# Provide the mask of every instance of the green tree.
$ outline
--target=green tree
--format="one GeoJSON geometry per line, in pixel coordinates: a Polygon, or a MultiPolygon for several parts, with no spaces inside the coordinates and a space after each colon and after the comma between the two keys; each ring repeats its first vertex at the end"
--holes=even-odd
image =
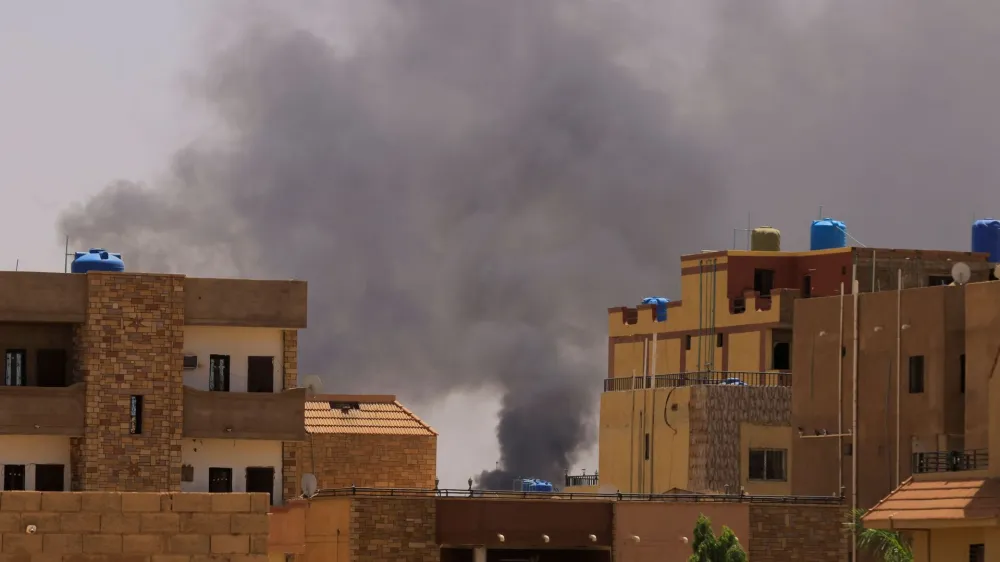
{"type": "Polygon", "coordinates": [[[747,562],[746,554],[740,545],[738,539],[730,528],[724,526],[720,536],[716,537],[712,529],[710,519],[703,514],[698,519],[694,528],[692,548],[693,553],[687,562],[747,562]]]}
{"type": "Polygon", "coordinates": [[[879,529],[865,528],[862,519],[865,513],[864,509],[855,509],[850,512],[847,526],[849,531],[853,529],[858,550],[866,551],[878,556],[883,562],[912,562],[914,558],[910,546],[904,537],[897,532],[879,529]]]}

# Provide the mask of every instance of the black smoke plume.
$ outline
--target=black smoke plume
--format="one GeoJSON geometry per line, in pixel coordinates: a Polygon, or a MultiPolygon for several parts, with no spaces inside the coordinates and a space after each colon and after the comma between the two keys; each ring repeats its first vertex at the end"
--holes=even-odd
{"type": "Polygon", "coordinates": [[[194,87],[223,126],[223,136],[178,150],[167,178],[147,186],[120,180],[62,218],[61,227],[77,245],[103,245],[124,252],[132,269],[303,279],[310,281],[310,328],[303,333],[302,371],[326,374],[326,388],[339,392],[390,391],[427,402],[455,391],[491,387],[503,396],[497,435],[501,451],[500,468],[480,475],[481,487],[510,488],[512,476],[556,478],[593,439],[591,419],[605,369],[606,308],[664,291],[676,271],[677,257],[708,233],[711,206],[722,199],[704,152],[673,118],[671,99],[622,61],[631,27],[597,4],[568,1],[426,0],[385,4],[380,22],[349,49],[338,50],[324,35],[272,14],[237,25],[239,40],[211,56],[194,87]]]}

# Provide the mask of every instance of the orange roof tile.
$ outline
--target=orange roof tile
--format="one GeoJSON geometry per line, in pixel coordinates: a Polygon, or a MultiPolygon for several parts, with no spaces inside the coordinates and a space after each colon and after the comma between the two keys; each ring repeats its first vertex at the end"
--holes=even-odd
{"type": "Polygon", "coordinates": [[[394,396],[384,395],[316,395],[308,398],[305,407],[305,423],[307,432],[311,434],[348,434],[429,436],[438,434],[431,427],[397,401],[394,396]]]}
{"type": "Polygon", "coordinates": [[[863,518],[866,525],[878,528],[893,526],[904,529],[907,522],[924,521],[969,520],[986,520],[1000,518],[1000,479],[980,479],[962,480],[908,480],[870,510],[863,518]]]}

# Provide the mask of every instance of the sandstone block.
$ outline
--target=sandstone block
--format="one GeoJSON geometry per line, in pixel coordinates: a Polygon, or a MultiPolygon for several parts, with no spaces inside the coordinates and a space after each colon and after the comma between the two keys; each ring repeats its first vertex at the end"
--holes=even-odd
{"type": "Polygon", "coordinates": [[[56,513],[38,512],[28,512],[21,514],[19,528],[14,532],[23,533],[25,528],[29,525],[36,525],[38,533],[44,533],[59,532],[61,529],[60,518],[60,514],[56,513]]]}
{"type": "Polygon", "coordinates": [[[133,534],[122,536],[122,552],[126,554],[156,554],[164,551],[164,537],[160,535],[148,534],[133,534]]]}
{"type": "Polygon", "coordinates": [[[209,535],[192,534],[176,534],[168,537],[168,552],[174,554],[206,554],[210,552],[210,539],[209,535]]]}
{"type": "Polygon", "coordinates": [[[256,534],[251,536],[251,540],[250,553],[255,554],[267,554],[268,550],[268,534],[256,534]]]}
{"type": "MultiPolygon", "coordinates": [[[[96,533],[101,531],[101,516],[95,513],[79,512],[77,513],[64,513],[60,514],[60,528],[63,532],[84,533],[96,533]]],[[[38,531],[42,531],[41,526],[38,531]]]]}
{"type": "Polygon", "coordinates": [[[150,562],[191,562],[191,557],[187,555],[169,554],[161,554],[159,555],[154,555],[150,558],[150,562]]]}
{"type": "Polygon", "coordinates": [[[179,532],[180,526],[180,519],[178,514],[174,513],[142,513],[140,516],[140,528],[142,533],[175,533],[179,532]]]}
{"type": "Polygon", "coordinates": [[[257,534],[262,533],[267,534],[269,531],[269,522],[267,513],[256,513],[252,514],[232,514],[231,531],[234,534],[257,534]]]}
{"type": "Polygon", "coordinates": [[[22,512],[29,511],[39,511],[41,507],[41,496],[38,492],[18,491],[10,491],[8,492],[0,492],[0,511],[18,511],[22,512]]]}
{"type": "Polygon", "coordinates": [[[83,552],[89,554],[120,554],[122,551],[122,535],[98,534],[83,534],[83,552]]]}
{"type": "Polygon", "coordinates": [[[212,496],[215,494],[203,493],[175,493],[170,495],[171,512],[208,512],[212,510],[212,496]]]}
{"type": "Polygon", "coordinates": [[[211,552],[214,554],[245,554],[250,552],[250,537],[243,535],[211,535],[211,552]]]}
{"type": "Polygon", "coordinates": [[[76,512],[81,510],[81,498],[78,494],[62,492],[43,492],[41,495],[41,510],[49,512],[76,512]]]}
{"type": "Polygon", "coordinates": [[[184,513],[180,515],[180,533],[199,534],[197,533],[212,534],[225,534],[231,532],[232,527],[230,514],[200,513],[184,513]]]}
{"type": "Polygon", "coordinates": [[[121,512],[121,494],[116,492],[83,492],[78,494],[81,499],[81,510],[88,512],[121,512]]]}
{"type": "Polygon", "coordinates": [[[157,493],[137,492],[121,493],[122,512],[159,512],[161,508],[161,494],[157,493]]]}
{"type": "Polygon", "coordinates": [[[22,532],[20,533],[3,534],[2,539],[2,546],[4,554],[28,554],[41,553],[43,549],[43,539],[41,534],[28,535],[22,532]]]}
{"type": "Polygon", "coordinates": [[[138,533],[140,529],[140,519],[133,514],[113,513],[104,513],[100,515],[100,532],[107,534],[121,534],[138,533]]]}
{"type": "Polygon", "coordinates": [[[239,512],[248,513],[251,509],[251,499],[249,494],[241,493],[233,493],[229,494],[223,493],[211,494],[211,507],[213,512],[219,512],[232,513],[239,512]]]}
{"type": "Polygon", "coordinates": [[[21,517],[19,513],[11,512],[0,512],[0,534],[5,533],[15,533],[24,530],[21,528],[20,521],[21,517]]]}
{"type": "Polygon", "coordinates": [[[56,533],[42,535],[43,539],[43,551],[47,554],[73,554],[82,552],[82,538],[80,534],[70,534],[56,533]]]}
{"type": "Polygon", "coordinates": [[[256,513],[267,513],[270,509],[270,496],[265,493],[251,493],[251,512],[256,513]]]}

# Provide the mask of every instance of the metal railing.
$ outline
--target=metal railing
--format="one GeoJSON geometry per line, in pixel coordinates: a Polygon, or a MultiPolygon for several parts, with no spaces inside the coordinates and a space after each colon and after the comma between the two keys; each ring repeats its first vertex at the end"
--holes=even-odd
{"type": "Polygon", "coordinates": [[[589,474],[574,475],[566,474],[565,479],[565,487],[596,486],[599,484],[599,477],[597,473],[588,475],[589,474]]]}
{"type": "Polygon", "coordinates": [[[976,449],[965,451],[940,451],[917,453],[912,454],[912,473],[916,474],[978,470],[984,470],[988,468],[988,449],[976,449]]]}
{"type": "Polygon", "coordinates": [[[764,503],[841,505],[845,499],[839,496],[783,496],[715,493],[655,494],[600,493],[580,492],[531,492],[470,489],[425,489],[403,488],[373,488],[352,487],[346,488],[320,490],[312,497],[336,497],[353,496],[376,497],[411,497],[509,499],[528,498],[536,500],[585,500],[630,501],[693,502],[704,503],[764,503]]]}
{"type": "Polygon", "coordinates": [[[641,377],[625,377],[609,378],[604,380],[604,392],[628,391],[655,388],[668,388],[696,385],[768,386],[773,387],[790,387],[792,382],[790,371],[703,371],[641,377]]]}

